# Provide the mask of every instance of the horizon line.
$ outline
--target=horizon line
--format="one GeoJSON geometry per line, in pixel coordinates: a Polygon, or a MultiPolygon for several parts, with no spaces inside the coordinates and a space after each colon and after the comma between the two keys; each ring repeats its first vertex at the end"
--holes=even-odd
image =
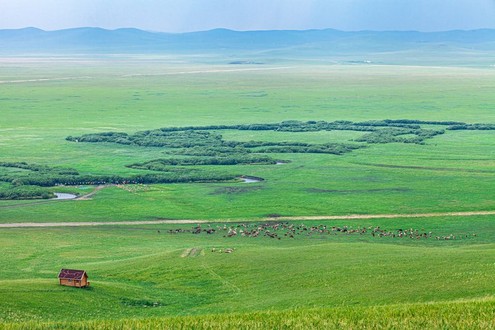
{"type": "Polygon", "coordinates": [[[371,29],[355,30],[342,30],[329,27],[327,28],[294,29],[263,29],[243,30],[239,30],[222,27],[218,27],[210,29],[179,32],[172,32],[152,30],[143,29],[135,27],[130,27],[108,28],[97,26],[82,26],[50,30],[52,29],[44,29],[33,26],[27,26],[20,28],[0,28],[0,31],[11,31],[32,29],[47,32],[52,32],[85,29],[98,29],[108,31],[131,30],[136,30],[151,33],[174,34],[183,34],[207,32],[220,30],[240,33],[247,32],[296,32],[319,31],[325,31],[329,30],[347,33],[372,32],[384,33],[391,32],[434,33],[457,32],[463,32],[482,31],[486,30],[495,31],[495,28],[458,29],[429,31],[413,30],[406,29],[402,30],[375,30],[371,29]]]}

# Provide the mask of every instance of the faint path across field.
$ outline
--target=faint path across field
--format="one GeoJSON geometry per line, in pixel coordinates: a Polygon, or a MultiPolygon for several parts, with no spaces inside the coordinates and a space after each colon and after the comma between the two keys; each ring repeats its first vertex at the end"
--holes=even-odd
{"type": "MultiPolygon", "coordinates": [[[[457,217],[476,216],[495,215],[495,211],[474,211],[470,212],[455,212],[433,213],[405,214],[387,214],[365,215],[324,216],[304,216],[286,217],[266,218],[258,221],[301,220],[352,220],[367,219],[390,218],[417,218],[440,217],[457,217]]],[[[191,224],[211,222],[223,222],[220,220],[160,220],[138,221],[104,222],[65,222],[43,223],[10,223],[0,224],[0,228],[43,227],[71,227],[94,226],[123,225],[137,225],[160,224],[191,224]]],[[[227,220],[224,222],[233,221],[231,220],[227,220]]]]}
{"type": "Polygon", "coordinates": [[[87,194],[73,198],[76,200],[88,200],[95,194],[99,191],[106,187],[110,186],[111,185],[97,185],[94,190],[91,192],[87,194]]]}
{"type": "Polygon", "coordinates": [[[333,216],[332,215],[326,216],[295,216],[287,217],[283,216],[271,218],[268,220],[331,220],[364,219],[391,218],[411,218],[434,217],[453,217],[470,216],[491,215],[495,215],[495,211],[472,211],[468,212],[451,212],[429,213],[405,214],[379,214],[373,215],[369,214],[365,214],[333,216]]]}
{"type": "Polygon", "coordinates": [[[260,67],[256,68],[249,68],[227,69],[201,70],[184,71],[172,72],[155,73],[143,74],[126,74],[121,77],[131,77],[152,76],[156,76],[179,75],[195,74],[212,73],[220,73],[233,72],[256,71],[265,71],[274,70],[289,69],[294,67],[260,67]]]}
{"type": "Polygon", "coordinates": [[[76,227],[95,226],[118,225],[137,225],[160,224],[194,224],[206,222],[205,220],[151,220],[147,221],[132,221],[110,222],[74,222],[34,223],[12,223],[0,224],[0,228],[12,228],[35,227],[76,227]]]}
{"type": "Polygon", "coordinates": [[[79,80],[92,79],[92,77],[84,76],[80,77],[68,77],[48,78],[27,79],[17,80],[0,80],[0,84],[15,84],[21,83],[42,82],[58,81],[75,80],[79,80]]]}
{"type": "MultiPolygon", "coordinates": [[[[193,74],[216,73],[238,72],[249,71],[264,71],[285,69],[289,69],[294,67],[260,67],[256,68],[248,68],[226,69],[202,70],[181,71],[173,72],[156,73],[142,74],[129,74],[123,75],[120,77],[131,77],[154,76],[183,75],[193,74]]],[[[78,77],[65,77],[43,78],[30,79],[8,80],[0,80],[0,84],[19,84],[24,83],[47,82],[58,81],[77,80],[81,80],[94,79],[93,77],[87,76],[82,76],[78,77]]]]}

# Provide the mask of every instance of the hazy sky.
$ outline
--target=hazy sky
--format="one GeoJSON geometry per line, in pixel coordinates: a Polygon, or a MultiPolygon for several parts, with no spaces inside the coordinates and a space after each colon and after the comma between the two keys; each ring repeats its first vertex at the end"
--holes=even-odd
{"type": "Polygon", "coordinates": [[[432,31],[460,29],[495,28],[495,0],[0,0],[0,29],[34,26],[47,30],[86,26],[95,26],[112,29],[123,27],[134,27],[147,30],[170,32],[196,31],[222,27],[237,30],[247,30],[332,28],[344,30],[409,30],[432,31]]]}

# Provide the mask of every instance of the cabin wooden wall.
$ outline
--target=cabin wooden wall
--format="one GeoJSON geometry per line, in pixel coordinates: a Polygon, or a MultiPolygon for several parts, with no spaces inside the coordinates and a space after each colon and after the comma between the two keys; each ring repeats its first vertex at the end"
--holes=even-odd
{"type": "Polygon", "coordinates": [[[83,287],[88,286],[88,280],[87,276],[85,276],[81,279],[83,280],[76,280],[64,279],[60,279],[60,285],[66,286],[79,287],[83,287]]]}

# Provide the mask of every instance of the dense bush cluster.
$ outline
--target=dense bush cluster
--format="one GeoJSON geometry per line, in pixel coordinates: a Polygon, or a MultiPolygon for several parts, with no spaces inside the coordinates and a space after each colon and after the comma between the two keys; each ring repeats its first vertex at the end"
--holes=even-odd
{"type": "Polygon", "coordinates": [[[341,155],[363,147],[367,144],[404,143],[424,144],[426,140],[442,134],[447,130],[495,130],[495,124],[470,124],[452,121],[427,121],[404,119],[392,120],[388,119],[361,122],[341,121],[328,122],[324,121],[286,121],[275,123],[171,127],[142,131],[132,134],[121,132],[106,132],[67,137],[66,140],[74,142],[103,143],[112,143],[145,147],[163,148],[170,158],[156,159],[145,162],[128,165],[129,168],[161,172],[126,176],[112,175],[82,175],[76,170],[71,168],[53,167],[22,162],[0,162],[0,182],[7,182],[10,188],[0,189],[0,198],[7,199],[34,198],[49,198],[53,195],[42,188],[60,185],[85,185],[143,183],[215,182],[232,180],[242,175],[217,174],[195,168],[191,169],[190,166],[254,164],[261,165],[270,165],[285,161],[277,160],[262,154],[279,153],[309,153],[341,155]],[[256,141],[227,141],[219,132],[224,130],[299,132],[338,131],[342,130],[363,132],[362,136],[358,138],[352,143],[319,143],[256,141]],[[441,126],[437,129],[425,128],[421,125],[441,126]]]}
{"type": "Polygon", "coordinates": [[[418,120],[402,119],[394,120],[386,119],[388,120],[383,120],[384,123],[390,124],[394,124],[415,125],[437,125],[444,126],[457,125],[461,125],[466,124],[462,122],[450,121],[426,121],[418,120]]]}
{"type": "Polygon", "coordinates": [[[328,143],[326,144],[308,144],[294,145],[282,146],[278,145],[267,147],[260,148],[255,151],[265,153],[317,153],[330,154],[341,155],[363,147],[359,145],[344,144],[332,143],[328,143]]]}
{"type": "Polygon", "coordinates": [[[252,151],[246,148],[240,146],[232,147],[224,146],[219,147],[207,147],[209,148],[201,147],[194,147],[182,149],[178,149],[171,151],[167,152],[176,155],[195,156],[216,157],[224,157],[234,155],[232,154],[239,155],[245,155],[252,152],[252,151]]]}
{"type": "Polygon", "coordinates": [[[91,134],[87,134],[79,137],[74,137],[70,136],[66,138],[68,141],[81,142],[91,142],[95,143],[100,142],[109,142],[127,145],[133,145],[149,147],[187,148],[198,146],[215,146],[221,144],[221,135],[210,133],[211,132],[189,130],[168,132],[158,129],[159,130],[143,131],[130,135],[126,133],[116,132],[107,132],[91,134]]]}
{"type": "Polygon", "coordinates": [[[24,173],[14,172],[0,172],[0,182],[10,183],[9,187],[0,188],[0,199],[20,199],[51,198],[55,195],[42,187],[51,187],[59,185],[90,185],[113,184],[142,184],[165,183],[219,182],[234,180],[241,175],[217,174],[204,171],[192,171],[181,168],[168,167],[166,170],[160,169],[168,173],[152,174],[144,174],[124,176],[114,175],[80,175],[75,170],[56,167],[51,167],[34,164],[29,164],[24,162],[14,163],[8,163],[2,162],[0,167],[13,167],[28,170],[24,173]]]}
{"type": "Polygon", "coordinates": [[[211,182],[232,180],[239,176],[220,174],[205,172],[173,171],[167,170],[168,174],[145,174],[124,176],[114,175],[32,175],[20,177],[4,175],[0,177],[0,181],[8,182],[15,186],[24,186],[29,185],[43,187],[50,187],[60,185],[89,185],[112,184],[141,184],[164,183],[202,182],[211,182]]]}
{"type": "Polygon", "coordinates": [[[378,143],[407,143],[424,144],[424,141],[433,137],[437,135],[444,134],[444,130],[416,129],[381,129],[364,135],[356,140],[357,142],[378,143]]]}
{"type": "Polygon", "coordinates": [[[55,196],[54,194],[40,187],[34,186],[19,186],[17,187],[13,187],[6,189],[0,191],[0,199],[12,200],[25,199],[45,199],[54,198],[55,196]]]}
{"type": "Polygon", "coordinates": [[[296,142],[240,141],[226,141],[221,135],[210,130],[218,130],[234,129],[243,130],[270,130],[299,132],[339,129],[352,129],[372,132],[376,130],[375,126],[384,125],[383,122],[369,122],[362,125],[341,121],[332,123],[322,122],[311,122],[287,121],[277,124],[233,125],[229,126],[223,125],[198,127],[166,128],[143,131],[132,134],[108,132],[93,134],[89,134],[77,137],[69,136],[67,140],[77,142],[107,142],[129,145],[166,148],[168,154],[192,156],[187,158],[175,158],[154,160],[144,164],[135,164],[128,166],[134,168],[167,171],[165,166],[214,165],[261,164],[267,165],[276,164],[278,161],[267,156],[252,155],[266,153],[322,153],[340,155],[364,146],[354,144],[332,143],[316,144],[296,142]]]}
{"type": "Polygon", "coordinates": [[[268,165],[275,164],[278,162],[269,157],[260,156],[256,156],[236,155],[238,156],[226,157],[195,157],[179,158],[159,159],[153,160],[143,163],[139,163],[128,165],[128,167],[138,169],[144,169],[162,171],[170,171],[170,166],[181,166],[204,165],[227,165],[250,164],[259,164],[268,165]]]}
{"type": "Polygon", "coordinates": [[[244,130],[261,131],[265,130],[272,131],[290,131],[294,132],[342,130],[365,131],[371,131],[378,127],[398,127],[419,129],[422,124],[437,125],[446,125],[465,124],[461,122],[450,122],[410,120],[405,119],[397,120],[390,120],[377,120],[355,123],[351,121],[336,121],[332,122],[322,121],[309,121],[305,122],[292,120],[278,123],[252,124],[228,125],[191,126],[181,127],[173,127],[161,128],[160,130],[168,132],[180,131],[211,130],[244,130]]]}
{"type": "Polygon", "coordinates": [[[340,130],[354,130],[358,131],[373,130],[373,127],[397,127],[418,129],[422,125],[437,125],[441,126],[466,125],[466,123],[454,121],[428,121],[404,119],[391,120],[390,118],[383,120],[374,120],[355,123],[351,121],[336,121],[332,122],[322,121],[309,121],[305,122],[293,120],[285,121],[278,123],[250,124],[228,125],[187,126],[183,127],[169,127],[158,129],[164,132],[189,131],[228,130],[247,130],[260,131],[264,130],[277,131],[295,131],[302,132],[307,131],[340,130]]]}
{"type": "Polygon", "coordinates": [[[449,127],[447,128],[450,130],[495,130],[495,124],[456,124],[449,127]]]}
{"type": "Polygon", "coordinates": [[[41,187],[53,186],[53,178],[63,178],[77,176],[78,172],[74,169],[69,168],[53,167],[35,164],[29,164],[25,162],[0,162],[0,167],[5,169],[0,171],[0,182],[5,182],[10,184],[0,189],[0,199],[7,199],[11,200],[18,199],[44,199],[53,198],[54,194],[41,187]],[[21,169],[15,171],[8,169],[21,169]]]}
{"type": "Polygon", "coordinates": [[[40,173],[48,173],[64,175],[77,175],[79,174],[77,170],[70,168],[52,167],[34,164],[29,164],[25,162],[0,162],[0,167],[13,168],[17,168],[40,173]]]}
{"type": "Polygon", "coordinates": [[[274,142],[252,141],[245,142],[224,140],[221,134],[211,131],[234,130],[296,132],[310,132],[344,130],[363,132],[369,132],[356,141],[370,143],[389,143],[394,142],[423,144],[425,140],[443,133],[445,129],[453,130],[466,129],[487,130],[495,129],[495,125],[485,124],[467,124],[462,122],[448,121],[427,121],[403,119],[395,120],[387,119],[361,122],[341,121],[328,122],[324,121],[285,121],[278,123],[227,125],[194,126],[180,127],[169,127],[152,130],[141,131],[131,135],[121,132],[108,132],[88,134],[77,137],[71,136],[67,137],[67,141],[82,142],[104,142],[151,147],[160,147],[176,149],[188,149],[175,152],[186,155],[211,156],[216,156],[220,154],[245,153],[252,152],[247,149],[262,148],[254,152],[301,153],[327,153],[340,154],[351,151],[356,148],[348,145],[325,144],[317,145],[293,142],[274,142]],[[427,125],[446,126],[441,129],[423,129],[420,125],[427,125]],[[414,135],[414,137],[403,137],[403,135],[414,135]]]}

